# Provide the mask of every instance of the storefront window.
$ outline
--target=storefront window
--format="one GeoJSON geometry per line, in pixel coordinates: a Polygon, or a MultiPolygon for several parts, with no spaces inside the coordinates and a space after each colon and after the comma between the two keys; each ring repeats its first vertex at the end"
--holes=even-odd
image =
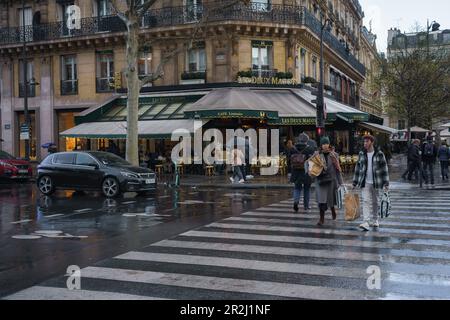
{"type": "MultiPolygon", "coordinates": [[[[29,115],[30,117],[30,160],[36,160],[37,158],[37,149],[36,126],[36,119],[34,111],[30,111],[29,115]]],[[[19,142],[19,157],[24,158],[25,158],[25,140],[20,140],[20,130],[17,130],[17,138],[19,142]]],[[[20,128],[21,124],[25,124],[25,119],[24,114],[25,113],[22,112],[18,113],[18,126],[16,127],[20,128]]]]}
{"type": "MultiPolygon", "coordinates": [[[[69,129],[75,127],[75,122],[74,118],[75,114],[74,112],[58,112],[57,114],[58,128],[58,135],[60,134],[59,133],[69,129]]],[[[77,142],[75,138],[71,138],[59,137],[58,151],[62,152],[65,151],[72,151],[76,149],[76,146],[77,142]]]]}

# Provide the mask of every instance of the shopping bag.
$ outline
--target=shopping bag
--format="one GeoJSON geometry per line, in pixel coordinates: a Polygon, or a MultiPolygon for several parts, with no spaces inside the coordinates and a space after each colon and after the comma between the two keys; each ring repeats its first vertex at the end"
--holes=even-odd
{"type": "Polygon", "coordinates": [[[389,192],[385,191],[382,196],[381,199],[379,207],[379,215],[381,218],[382,219],[388,218],[390,216],[391,210],[391,204],[389,192]]]}
{"type": "Polygon", "coordinates": [[[351,192],[345,194],[344,200],[345,212],[345,220],[348,221],[354,221],[360,217],[360,210],[361,212],[360,203],[360,199],[358,194],[351,192]]]}
{"type": "Polygon", "coordinates": [[[338,209],[343,209],[344,205],[345,197],[345,195],[347,191],[345,187],[346,186],[342,186],[338,188],[336,192],[336,200],[338,209]]]}
{"type": "Polygon", "coordinates": [[[323,171],[325,166],[322,161],[320,157],[320,155],[315,155],[308,160],[308,173],[310,176],[311,177],[317,177],[321,175],[323,171]]]}

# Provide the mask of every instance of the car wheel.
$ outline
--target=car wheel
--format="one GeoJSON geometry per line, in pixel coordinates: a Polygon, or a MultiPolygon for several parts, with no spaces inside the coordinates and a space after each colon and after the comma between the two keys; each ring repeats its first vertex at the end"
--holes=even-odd
{"type": "Polygon", "coordinates": [[[53,194],[55,190],[55,186],[54,185],[51,177],[47,176],[42,176],[41,178],[40,176],[38,183],[38,187],[41,193],[45,195],[49,195],[53,194]]]}
{"type": "Polygon", "coordinates": [[[104,195],[108,198],[112,198],[117,197],[120,193],[120,187],[118,182],[116,178],[112,177],[108,177],[103,181],[102,186],[102,191],[104,195]]]}

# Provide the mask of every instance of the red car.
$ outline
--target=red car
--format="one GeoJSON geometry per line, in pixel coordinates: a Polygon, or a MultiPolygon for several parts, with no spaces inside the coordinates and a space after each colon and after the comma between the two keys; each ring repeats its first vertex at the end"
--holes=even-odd
{"type": "Polygon", "coordinates": [[[16,158],[4,151],[0,150],[0,178],[17,179],[22,179],[26,180],[32,178],[32,167],[28,161],[16,159],[16,158]]]}

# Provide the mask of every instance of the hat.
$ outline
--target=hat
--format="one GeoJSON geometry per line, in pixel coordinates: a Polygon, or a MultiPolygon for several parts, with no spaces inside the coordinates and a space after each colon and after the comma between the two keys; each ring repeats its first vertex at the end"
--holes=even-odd
{"type": "Polygon", "coordinates": [[[321,146],[326,144],[330,144],[330,139],[327,137],[322,137],[320,140],[320,144],[321,146]]]}
{"type": "Polygon", "coordinates": [[[305,133],[303,133],[299,135],[298,142],[301,144],[306,144],[309,140],[309,138],[307,134],[305,133]]]}

